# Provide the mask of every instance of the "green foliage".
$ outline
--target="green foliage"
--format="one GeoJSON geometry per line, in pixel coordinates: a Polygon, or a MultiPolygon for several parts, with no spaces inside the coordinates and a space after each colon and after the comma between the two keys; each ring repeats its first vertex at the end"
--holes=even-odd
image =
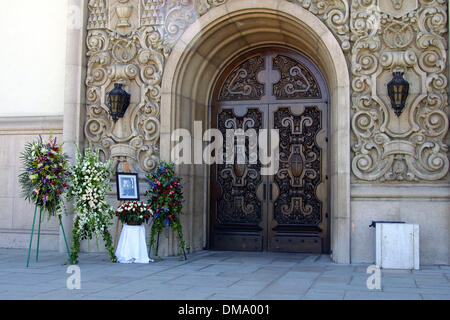
{"type": "Polygon", "coordinates": [[[67,157],[62,151],[62,145],[57,145],[57,138],[50,137],[45,143],[40,135],[38,140],[25,145],[25,149],[21,154],[22,172],[19,176],[19,182],[21,186],[23,197],[27,200],[48,212],[49,218],[53,215],[61,215],[64,208],[64,204],[62,197],[66,191],[68,177],[69,175],[67,157]]]}
{"type": "MultiPolygon", "coordinates": [[[[155,171],[146,176],[150,186],[149,190],[144,194],[149,197],[150,206],[154,213],[151,231],[150,248],[153,248],[155,241],[155,236],[160,233],[165,229],[171,228],[177,232],[180,251],[187,247],[183,237],[182,227],[179,216],[182,210],[183,196],[181,181],[174,169],[174,163],[161,162],[155,171]]],[[[157,248],[155,248],[155,255],[157,255],[157,248]]]]}

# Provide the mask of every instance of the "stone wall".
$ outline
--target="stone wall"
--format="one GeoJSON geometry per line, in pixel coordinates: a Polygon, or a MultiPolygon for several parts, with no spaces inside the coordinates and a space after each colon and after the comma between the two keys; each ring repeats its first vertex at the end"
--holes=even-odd
{"type": "MultiPolygon", "coordinates": [[[[2,179],[0,185],[0,247],[7,248],[28,248],[30,239],[34,210],[34,206],[23,199],[21,195],[21,188],[18,182],[18,176],[22,171],[20,156],[23,150],[25,143],[33,141],[37,138],[38,134],[42,135],[44,139],[49,135],[53,135],[60,139],[62,138],[62,116],[57,117],[16,117],[0,118],[0,171],[2,179]]],[[[58,221],[55,217],[49,221],[46,217],[42,222],[41,231],[40,248],[44,250],[58,250],[59,226],[58,221]]],[[[36,245],[36,235],[33,241],[36,245]]]]}
{"type": "Polygon", "coordinates": [[[388,185],[352,185],[352,191],[351,212],[352,216],[351,223],[351,254],[353,262],[371,263],[375,261],[375,229],[369,226],[374,221],[401,221],[419,225],[419,239],[420,261],[421,265],[440,264],[450,264],[450,233],[450,221],[449,217],[450,207],[448,187],[437,185],[433,186],[427,185],[388,185]]]}
{"type": "MultiPolygon", "coordinates": [[[[67,2],[59,0],[47,0],[44,6],[40,1],[26,0],[22,1],[11,1],[3,6],[0,12],[1,25],[0,34],[5,43],[0,61],[0,85],[2,92],[0,101],[0,247],[13,248],[28,248],[33,217],[34,207],[21,198],[18,176],[21,170],[19,158],[26,142],[34,140],[41,133],[44,137],[51,134],[62,140],[63,124],[64,86],[66,41],[67,2]]],[[[42,226],[40,249],[58,250],[59,227],[56,219],[49,220],[45,219],[42,226]]]]}

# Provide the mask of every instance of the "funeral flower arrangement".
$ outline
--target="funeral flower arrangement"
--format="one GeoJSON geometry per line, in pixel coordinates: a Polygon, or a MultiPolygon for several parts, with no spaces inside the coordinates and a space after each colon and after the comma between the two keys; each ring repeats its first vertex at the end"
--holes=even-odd
{"type": "Polygon", "coordinates": [[[121,204],[116,211],[116,215],[122,223],[130,225],[139,225],[145,222],[148,222],[151,217],[153,216],[153,212],[150,206],[146,204],[141,201],[129,201],[121,204]]]}
{"type": "Polygon", "coordinates": [[[112,262],[116,261],[112,244],[112,238],[109,232],[108,227],[112,225],[113,209],[105,200],[107,191],[111,190],[109,185],[110,179],[111,165],[109,161],[105,162],[100,161],[98,151],[94,152],[91,146],[87,146],[84,151],[84,156],[77,147],[77,161],[73,168],[71,177],[71,186],[68,193],[68,199],[75,200],[74,205],[75,216],[72,237],[72,259],[76,264],[78,261],[78,254],[81,240],[87,239],[91,239],[95,236],[98,244],[99,237],[102,236],[105,241],[106,248],[110,256],[112,262]]]}
{"type": "Polygon", "coordinates": [[[67,157],[62,151],[62,145],[57,145],[57,138],[50,138],[45,142],[39,134],[39,139],[33,142],[27,143],[24,150],[21,155],[21,159],[23,167],[23,171],[19,176],[19,182],[21,185],[22,193],[26,200],[30,201],[37,206],[48,212],[49,217],[56,215],[60,216],[65,208],[62,196],[67,190],[67,181],[69,175],[67,157]]]}
{"type": "MultiPolygon", "coordinates": [[[[174,163],[161,162],[154,172],[150,173],[146,177],[150,185],[149,189],[145,195],[149,197],[149,202],[154,213],[151,230],[150,249],[155,243],[155,235],[161,233],[165,228],[168,232],[170,228],[176,231],[178,236],[179,248],[184,251],[186,245],[183,237],[182,226],[180,220],[180,215],[182,210],[183,196],[181,181],[174,169],[174,163]]],[[[158,248],[156,246],[155,251],[156,256],[158,248]]]]}

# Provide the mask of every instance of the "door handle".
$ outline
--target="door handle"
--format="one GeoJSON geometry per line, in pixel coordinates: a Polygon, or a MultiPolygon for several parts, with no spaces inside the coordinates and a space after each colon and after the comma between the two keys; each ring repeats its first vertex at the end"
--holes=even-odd
{"type": "Polygon", "coordinates": [[[267,192],[266,188],[267,190],[266,184],[265,182],[263,185],[263,200],[266,200],[266,190],[267,192]]]}
{"type": "Polygon", "coordinates": [[[269,200],[272,201],[273,199],[273,186],[274,185],[270,184],[269,195],[269,200]]]}

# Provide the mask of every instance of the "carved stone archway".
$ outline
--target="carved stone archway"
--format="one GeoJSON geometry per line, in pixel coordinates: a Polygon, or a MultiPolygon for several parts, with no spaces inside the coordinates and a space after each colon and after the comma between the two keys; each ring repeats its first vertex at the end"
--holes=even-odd
{"type": "MultiPolygon", "coordinates": [[[[329,144],[331,157],[330,163],[331,246],[333,260],[342,263],[350,263],[350,88],[348,67],[340,45],[326,25],[306,9],[292,3],[273,0],[246,1],[233,1],[212,9],[202,16],[185,31],[175,46],[166,63],[162,81],[161,96],[161,114],[160,153],[161,159],[169,160],[173,143],[170,138],[173,129],[184,128],[193,133],[201,128],[194,128],[194,121],[202,121],[204,131],[209,127],[208,110],[212,89],[220,71],[230,60],[241,52],[250,48],[265,45],[284,45],[302,52],[313,59],[323,72],[330,90],[330,131],[329,144]]],[[[180,173],[186,182],[185,187],[186,205],[183,220],[188,240],[194,250],[202,248],[206,243],[207,230],[209,171],[206,165],[180,165],[180,173]]],[[[176,242],[169,237],[165,246],[169,254],[176,251],[176,242]]]]}

